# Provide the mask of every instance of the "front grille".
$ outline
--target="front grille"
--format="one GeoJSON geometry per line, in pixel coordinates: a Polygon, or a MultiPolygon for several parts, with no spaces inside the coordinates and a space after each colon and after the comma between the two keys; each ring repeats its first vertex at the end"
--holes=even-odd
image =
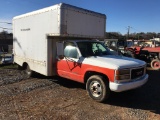
{"type": "Polygon", "coordinates": [[[144,75],[144,67],[136,69],[132,69],[131,74],[131,79],[135,79],[140,77],[144,75]]]}

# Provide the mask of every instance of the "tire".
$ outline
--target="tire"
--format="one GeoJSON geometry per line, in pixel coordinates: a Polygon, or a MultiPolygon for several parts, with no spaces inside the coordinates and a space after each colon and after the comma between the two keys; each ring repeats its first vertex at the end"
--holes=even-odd
{"type": "Polygon", "coordinates": [[[27,74],[27,77],[32,77],[33,76],[33,72],[30,68],[28,64],[25,69],[25,73],[27,74]]]}
{"type": "Polygon", "coordinates": [[[92,76],[88,79],[88,80],[86,84],[86,88],[88,93],[91,98],[99,102],[103,102],[106,101],[106,100],[109,96],[110,95],[109,82],[102,77],[103,76],[98,75],[94,75],[92,76]]]}
{"type": "Polygon", "coordinates": [[[19,70],[23,70],[23,67],[19,65],[18,66],[17,70],[18,69],[19,70]]]}
{"type": "Polygon", "coordinates": [[[151,65],[152,69],[157,70],[159,70],[160,68],[160,60],[156,59],[154,59],[151,61],[151,65]]]}

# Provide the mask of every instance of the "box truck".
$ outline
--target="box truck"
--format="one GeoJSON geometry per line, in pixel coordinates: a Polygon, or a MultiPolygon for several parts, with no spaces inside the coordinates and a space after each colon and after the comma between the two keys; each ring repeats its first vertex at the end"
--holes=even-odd
{"type": "Polygon", "coordinates": [[[88,10],[70,5],[64,3],[60,3],[43,9],[38,10],[18,16],[13,18],[13,34],[14,62],[24,69],[29,76],[31,76],[33,72],[37,72],[46,76],[53,76],[55,75],[86,84],[86,88],[90,97],[97,101],[102,102],[106,100],[109,97],[110,91],[120,92],[136,88],[141,86],[147,82],[148,78],[148,74],[146,74],[146,63],[142,61],[134,59],[116,55],[112,55],[109,49],[104,46],[103,43],[98,41],[97,39],[103,39],[105,34],[106,19],[106,15],[88,10]]]}

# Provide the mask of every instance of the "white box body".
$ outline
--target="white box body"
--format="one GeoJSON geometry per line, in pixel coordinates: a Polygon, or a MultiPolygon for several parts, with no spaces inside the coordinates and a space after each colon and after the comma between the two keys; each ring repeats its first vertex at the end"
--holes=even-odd
{"type": "Polygon", "coordinates": [[[104,38],[105,32],[106,20],[106,16],[103,14],[98,13],[80,8],[66,4],[61,3],[56,5],[35,11],[18,16],[14,17],[13,20],[13,42],[14,62],[22,66],[25,62],[26,63],[30,66],[31,70],[32,70],[47,76],[55,75],[56,73],[56,41],[61,40],[66,40],[72,38],[72,39],[83,38],[104,38]]]}

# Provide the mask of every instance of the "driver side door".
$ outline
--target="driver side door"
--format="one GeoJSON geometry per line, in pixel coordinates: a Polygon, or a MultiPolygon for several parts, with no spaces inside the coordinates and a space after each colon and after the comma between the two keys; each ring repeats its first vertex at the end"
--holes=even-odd
{"type": "Polygon", "coordinates": [[[64,45],[64,58],[62,59],[57,60],[57,69],[58,75],[63,77],[67,78],[77,81],[81,82],[79,81],[81,81],[80,77],[81,79],[80,75],[81,77],[81,63],[79,59],[79,55],[78,50],[75,44],[73,43],[75,42],[65,42],[64,45]]]}

